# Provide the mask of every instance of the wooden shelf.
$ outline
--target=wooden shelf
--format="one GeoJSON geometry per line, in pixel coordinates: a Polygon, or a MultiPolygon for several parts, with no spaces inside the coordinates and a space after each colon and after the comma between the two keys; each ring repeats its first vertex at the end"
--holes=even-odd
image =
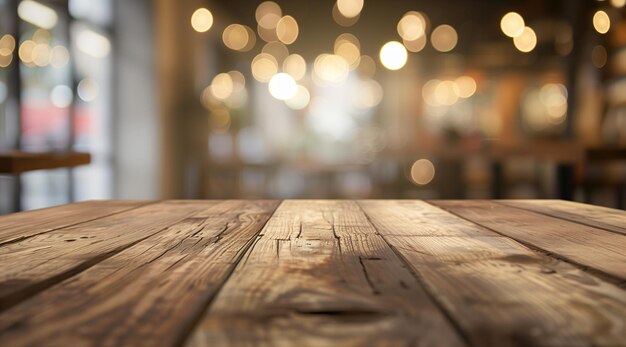
{"type": "Polygon", "coordinates": [[[83,152],[34,152],[12,151],[10,152],[0,152],[0,174],[19,174],[28,171],[72,167],[89,164],[91,160],[90,154],[83,152]]]}

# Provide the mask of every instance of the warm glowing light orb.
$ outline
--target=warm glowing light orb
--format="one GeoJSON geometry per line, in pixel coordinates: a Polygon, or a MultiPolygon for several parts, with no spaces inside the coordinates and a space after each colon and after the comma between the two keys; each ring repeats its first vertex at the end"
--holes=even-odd
{"type": "Polygon", "coordinates": [[[337,7],[339,11],[344,17],[351,18],[355,17],[359,15],[362,9],[364,4],[364,0],[337,0],[337,7]]]}
{"type": "Polygon", "coordinates": [[[398,33],[404,40],[409,41],[413,41],[425,35],[426,25],[426,21],[421,13],[415,11],[411,11],[406,13],[398,23],[397,28],[398,33]]]}
{"type": "Polygon", "coordinates": [[[291,54],[284,60],[283,65],[283,71],[287,73],[292,76],[296,80],[300,80],[305,76],[307,68],[305,59],[301,56],[297,54],[291,54]]]}
{"type": "Polygon", "coordinates": [[[214,97],[220,100],[223,100],[229,97],[232,93],[234,88],[233,83],[232,77],[227,73],[220,73],[213,78],[211,85],[211,91],[214,97]]]}
{"type": "Polygon", "coordinates": [[[282,64],[289,55],[289,51],[286,45],[281,42],[275,41],[274,42],[270,42],[264,45],[262,49],[262,53],[269,54],[273,56],[278,64],[282,64]]]}
{"type": "Polygon", "coordinates": [[[285,104],[292,109],[299,110],[303,109],[309,105],[310,99],[310,94],[307,88],[301,85],[297,85],[297,90],[294,96],[285,100],[285,104]]]}
{"type": "Polygon", "coordinates": [[[253,60],[251,64],[251,68],[253,76],[257,81],[262,82],[268,82],[272,76],[276,74],[278,70],[278,65],[276,59],[272,55],[265,53],[259,53],[253,60]]]}
{"type": "Polygon", "coordinates": [[[260,27],[267,29],[275,29],[278,23],[282,16],[282,11],[279,5],[272,1],[265,1],[258,6],[255,12],[255,17],[260,27]]]}
{"type": "Polygon", "coordinates": [[[435,175],[435,168],[431,161],[424,159],[419,159],[412,165],[411,170],[411,177],[414,183],[418,185],[425,185],[431,182],[435,175]]]}
{"type": "Polygon", "coordinates": [[[475,80],[469,76],[461,76],[454,81],[457,87],[458,92],[458,96],[462,98],[468,98],[474,95],[476,91],[477,87],[475,80]]]}
{"type": "Polygon", "coordinates": [[[348,34],[342,34],[336,39],[334,47],[334,53],[339,56],[341,56],[347,62],[351,69],[356,68],[359,64],[361,54],[360,49],[360,43],[357,38],[352,35],[348,34]]]}
{"type": "Polygon", "coordinates": [[[513,40],[515,46],[519,51],[527,53],[533,50],[536,46],[537,42],[537,38],[535,33],[533,29],[529,27],[525,27],[521,35],[517,36],[513,40]]]}
{"type": "Polygon", "coordinates": [[[238,24],[231,24],[224,29],[222,36],[223,41],[225,45],[229,48],[233,50],[239,51],[243,51],[250,47],[250,40],[255,38],[250,36],[251,28],[249,31],[244,25],[238,24]]]}
{"type": "Polygon", "coordinates": [[[594,14],[593,19],[593,25],[596,31],[601,34],[605,34],[609,31],[611,23],[610,24],[610,19],[608,15],[605,11],[601,10],[599,10],[594,14]]]}
{"type": "Polygon", "coordinates": [[[501,29],[504,34],[509,37],[513,38],[519,36],[523,33],[525,27],[525,23],[523,17],[519,14],[515,12],[509,12],[502,17],[500,24],[501,29]]]}
{"type": "Polygon", "coordinates": [[[443,52],[448,52],[452,50],[456,47],[458,40],[458,36],[456,30],[452,26],[444,24],[439,26],[435,28],[431,34],[431,43],[434,48],[438,51],[443,52]]]}
{"type": "Polygon", "coordinates": [[[407,61],[408,55],[406,48],[400,43],[396,41],[390,41],[385,44],[381,49],[379,54],[380,60],[384,67],[390,70],[397,70],[401,68],[405,65],[407,61]]]}
{"type": "Polygon", "coordinates": [[[278,73],[270,79],[268,87],[271,95],[275,98],[279,100],[286,100],[291,98],[296,94],[298,90],[297,85],[295,81],[289,74],[285,73],[278,73]]]}
{"type": "Polygon", "coordinates": [[[625,6],[626,4],[626,0],[611,0],[610,2],[612,6],[613,6],[617,8],[621,8],[625,6]]]}
{"type": "Polygon", "coordinates": [[[279,40],[285,44],[289,45],[296,41],[299,34],[299,28],[297,23],[295,19],[291,16],[283,16],[278,22],[276,26],[276,34],[279,40]]]}
{"type": "Polygon", "coordinates": [[[313,68],[316,77],[317,77],[322,81],[334,84],[338,84],[342,82],[346,79],[349,72],[349,64],[340,56],[332,54],[320,54],[315,60],[313,68]]]}
{"type": "Polygon", "coordinates": [[[191,17],[191,25],[194,30],[201,33],[208,31],[212,27],[213,23],[213,15],[208,9],[204,8],[199,8],[195,10],[191,17]]]}
{"type": "Polygon", "coordinates": [[[411,41],[403,39],[403,43],[407,50],[414,53],[419,52],[425,48],[427,42],[427,38],[426,35],[422,35],[416,39],[411,41]]]}

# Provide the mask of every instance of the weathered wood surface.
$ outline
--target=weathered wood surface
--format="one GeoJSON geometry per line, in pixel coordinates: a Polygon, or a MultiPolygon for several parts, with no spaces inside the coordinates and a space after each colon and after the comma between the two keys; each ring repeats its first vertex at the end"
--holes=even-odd
{"type": "Polygon", "coordinates": [[[356,204],[348,201],[285,201],[279,208],[264,229],[253,247],[239,265],[191,337],[189,346],[227,345],[300,346],[333,345],[397,345],[410,343],[421,346],[462,346],[461,339],[415,278],[379,235],[356,204]]]}
{"type": "Polygon", "coordinates": [[[0,216],[0,245],[9,242],[13,242],[54,230],[107,216],[147,204],[146,202],[132,201],[86,201],[73,204],[52,207],[0,216]]]}
{"type": "Polygon", "coordinates": [[[624,278],[624,212],[561,201],[455,201],[382,200],[180,201],[152,202],[88,202],[0,217],[0,346],[295,346],[398,346],[626,346],[626,294],[624,278]]]}
{"type": "Polygon", "coordinates": [[[507,205],[526,209],[563,219],[594,227],[617,232],[626,235],[626,213],[623,211],[609,208],[562,200],[499,200],[498,202],[503,203],[507,205]]]}
{"type": "Polygon", "coordinates": [[[533,247],[615,278],[620,281],[626,281],[626,237],[613,232],[539,213],[521,209],[489,201],[453,201],[439,200],[431,203],[468,220],[533,247]]]}
{"type": "Polygon", "coordinates": [[[6,244],[0,247],[0,264],[5,264],[0,275],[0,309],[12,306],[62,280],[68,278],[126,248],[170,226],[207,206],[202,202],[183,204],[170,202],[148,205],[100,219],[55,230],[34,236],[18,242],[6,244]]]}
{"type": "Polygon", "coordinates": [[[535,345],[574,346],[601,345],[620,345],[626,341],[626,292],[610,283],[605,282],[570,265],[544,255],[538,254],[511,239],[494,233],[421,201],[360,201],[361,205],[373,224],[386,240],[411,266],[472,343],[477,346],[512,346],[535,345]]]}
{"type": "Polygon", "coordinates": [[[0,316],[0,341],[10,341],[12,345],[45,345],[51,341],[60,346],[86,345],[97,341],[98,344],[114,346],[125,345],[131,346],[144,345],[151,346],[175,344],[183,339],[215,293],[278,204],[270,201],[229,201],[207,203],[197,212],[73,277],[60,283],[28,301],[14,307],[0,316]]]}

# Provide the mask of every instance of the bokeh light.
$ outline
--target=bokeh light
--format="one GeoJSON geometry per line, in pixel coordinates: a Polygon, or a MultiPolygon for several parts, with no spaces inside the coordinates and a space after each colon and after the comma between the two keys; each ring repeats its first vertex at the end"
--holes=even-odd
{"type": "Polygon", "coordinates": [[[53,47],[50,53],[50,65],[56,68],[61,68],[68,64],[70,59],[69,52],[66,47],[58,45],[53,47]]]}
{"type": "Polygon", "coordinates": [[[60,108],[64,108],[68,107],[72,103],[73,97],[73,93],[71,88],[65,85],[58,85],[51,89],[50,96],[51,103],[55,106],[60,108]]]}
{"type": "Polygon", "coordinates": [[[257,81],[262,82],[268,82],[278,71],[278,65],[276,59],[272,55],[265,53],[259,53],[253,60],[251,64],[251,68],[253,76],[257,81]]]}
{"type": "Polygon", "coordinates": [[[593,25],[596,31],[601,34],[605,34],[610,30],[611,22],[610,24],[610,19],[607,13],[603,10],[599,10],[594,14],[593,19],[593,25]]]}
{"type": "Polygon", "coordinates": [[[296,41],[297,37],[298,37],[299,31],[298,25],[295,19],[291,16],[283,16],[278,22],[276,26],[276,34],[278,39],[283,43],[289,45],[296,41]]]}
{"type": "Polygon", "coordinates": [[[79,50],[93,57],[98,58],[102,58],[106,57],[109,53],[111,49],[111,44],[108,38],[101,34],[90,29],[83,29],[78,33],[76,40],[76,44],[79,50]]]}
{"type": "Polygon", "coordinates": [[[213,15],[208,9],[204,8],[199,8],[194,11],[191,17],[191,25],[194,30],[201,33],[206,32],[212,27],[213,23],[213,15]]]}
{"type": "Polygon", "coordinates": [[[517,36],[513,40],[515,46],[519,51],[527,53],[532,51],[536,46],[537,42],[537,38],[535,33],[533,29],[529,27],[525,27],[521,35],[517,36]]]}
{"type": "Polygon", "coordinates": [[[525,22],[522,16],[515,12],[509,12],[502,17],[500,24],[501,29],[504,34],[509,37],[513,38],[519,36],[523,33],[525,26],[525,22]]]}
{"type": "Polygon", "coordinates": [[[19,1],[18,10],[18,14],[21,19],[43,29],[51,29],[55,27],[58,21],[58,16],[55,10],[36,1],[27,0],[19,1]]]}
{"type": "Polygon", "coordinates": [[[340,26],[347,27],[351,26],[357,23],[359,19],[360,15],[358,15],[354,17],[349,18],[342,15],[337,6],[337,5],[336,1],[335,3],[332,10],[332,16],[336,23],[340,25],[340,26]]]}
{"type": "Polygon", "coordinates": [[[380,60],[384,67],[390,70],[397,70],[403,67],[407,63],[408,54],[405,47],[400,43],[396,41],[390,41],[385,44],[381,49],[379,54],[380,60]]]}
{"type": "Polygon", "coordinates": [[[420,159],[415,161],[411,167],[410,174],[411,172],[411,177],[414,183],[418,185],[426,185],[432,181],[435,175],[435,168],[431,161],[427,159],[420,159]]]}
{"type": "Polygon", "coordinates": [[[262,49],[262,53],[271,54],[276,60],[277,64],[281,65],[289,55],[289,51],[286,45],[277,41],[273,41],[275,42],[270,42],[264,45],[262,49]]]}
{"type": "Polygon", "coordinates": [[[423,35],[416,39],[411,41],[405,40],[403,38],[403,43],[406,48],[408,51],[416,53],[422,51],[426,45],[427,41],[427,39],[426,35],[423,35]]]}
{"type": "Polygon", "coordinates": [[[376,72],[376,63],[373,58],[367,55],[362,55],[360,58],[358,68],[357,66],[357,71],[362,78],[373,78],[376,72]]]}
{"type": "Polygon", "coordinates": [[[99,94],[99,85],[94,79],[90,78],[85,78],[78,83],[77,89],[77,93],[80,99],[86,102],[90,102],[95,100],[99,94]]]}
{"type": "Polygon", "coordinates": [[[337,0],[336,4],[339,11],[344,17],[351,18],[355,17],[359,15],[362,9],[364,4],[364,0],[337,0]]]}
{"type": "Polygon", "coordinates": [[[320,54],[315,60],[313,69],[315,76],[324,82],[328,82],[333,84],[337,84],[342,82],[346,79],[349,72],[349,64],[340,56],[332,54],[320,54]]]}
{"type": "Polygon", "coordinates": [[[398,33],[403,40],[410,41],[414,41],[425,35],[426,27],[426,21],[421,13],[414,11],[410,11],[405,14],[398,23],[397,28],[398,33]]]}
{"type": "Polygon", "coordinates": [[[232,94],[233,90],[233,81],[231,76],[227,73],[220,73],[213,78],[210,89],[213,96],[220,100],[224,100],[232,94]]]}
{"type": "Polygon", "coordinates": [[[361,54],[360,51],[360,43],[358,39],[353,35],[349,34],[342,34],[335,40],[334,49],[335,54],[342,57],[348,64],[351,69],[355,69],[359,64],[361,54]]]}
{"type": "Polygon", "coordinates": [[[604,67],[606,65],[608,56],[607,51],[605,47],[601,45],[596,45],[592,50],[592,63],[595,67],[600,68],[604,67]]]}
{"type": "Polygon", "coordinates": [[[278,73],[271,78],[268,86],[270,94],[275,98],[279,100],[286,100],[291,98],[296,95],[298,90],[297,85],[295,81],[289,74],[283,73],[278,73]]]}
{"type": "Polygon", "coordinates": [[[36,66],[43,67],[49,65],[50,50],[50,46],[46,43],[41,43],[36,45],[32,52],[32,61],[36,66]]]}
{"type": "Polygon", "coordinates": [[[224,29],[222,36],[223,41],[225,45],[229,48],[233,50],[240,51],[248,51],[253,48],[256,42],[256,38],[254,33],[251,28],[240,24],[231,24],[224,29]]]}
{"type": "Polygon", "coordinates": [[[445,24],[439,26],[435,28],[431,34],[431,43],[434,48],[438,51],[443,52],[448,52],[452,50],[456,47],[458,40],[458,36],[456,30],[450,25],[445,24]]]}
{"type": "Polygon", "coordinates": [[[15,40],[12,35],[6,34],[0,38],[0,56],[7,56],[12,54],[15,48],[16,44],[15,40]]]}
{"type": "Polygon", "coordinates": [[[353,97],[353,102],[356,107],[362,109],[369,109],[379,105],[383,98],[383,91],[382,87],[379,83],[374,80],[369,79],[360,82],[355,94],[353,97]]]}
{"type": "Polygon", "coordinates": [[[458,92],[458,96],[462,98],[468,98],[474,95],[476,91],[477,87],[475,80],[469,76],[461,76],[454,81],[457,87],[458,92]]]}
{"type": "Polygon", "coordinates": [[[310,94],[307,88],[301,85],[297,85],[297,90],[295,95],[285,100],[285,104],[290,108],[295,110],[299,110],[303,109],[307,107],[310,101],[310,94]]]}
{"type": "Polygon", "coordinates": [[[611,5],[615,7],[616,8],[623,8],[626,4],[626,0],[610,0],[611,5]]]}
{"type": "Polygon", "coordinates": [[[25,64],[32,63],[33,61],[33,52],[35,48],[37,45],[34,41],[30,40],[25,40],[20,46],[18,52],[21,61],[25,63],[25,64]]]}
{"type": "Polygon", "coordinates": [[[282,11],[279,5],[272,1],[265,1],[258,6],[255,12],[255,17],[259,26],[266,29],[270,29],[274,30],[282,16],[282,11]]]}
{"type": "Polygon", "coordinates": [[[306,61],[301,55],[297,54],[291,54],[284,60],[283,65],[283,71],[287,73],[292,76],[296,80],[301,80],[305,76],[307,69],[306,61]]]}

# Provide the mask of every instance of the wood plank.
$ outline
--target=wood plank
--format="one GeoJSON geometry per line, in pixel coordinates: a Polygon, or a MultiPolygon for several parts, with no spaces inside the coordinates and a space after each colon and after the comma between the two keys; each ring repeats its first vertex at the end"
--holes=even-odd
{"type": "Polygon", "coordinates": [[[512,206],[526,209],[583,224],[603,229],[612,231],[626,235],[626,211],[563,200],[498,200],[497,202],[512,206]]]}
{"type": "Polygon", "coordinates": [[[65,227],[96,219],[138,207],[150,203],[145,201],[118,200],[104,201],[96,201],[94,200],[28,211],[2,216],[0,216],[0,246],[5,243],[18,241],[29,237],[65,227]]]}
{"type": "Polygon", "coordinates": [[[609,231],[556,218],[488,201],[467,200],[463,201],[431,201],[431,203],[464,218],[531,246],[553,254],[566,260],[594,270],[619,280],[626,280],[626,237],[609,231]]]}
{"type": "Polygon", "coordinates": [[[208,202],[197,201],[189,203],[165,202],[148,205],[100,219],[52,231],[0,247],[0,282],[0,310],[14,305],[34,294],[99,262],[143,239],[205,208],[208,202]]]}
{"type": "Polygon", "coordinates": [[[60,346],[84,345],[137,346],[175,345],[185,336],[242,255],[279,203],[275,201],[226,201],[204,203],[202,210],[69,279],[0,314],[0,341],[10,341],[13,346],[45,345],[51,342],[60,346]]]}
{"type": "Polygon", "coordinates": [[[457,217],[451,217],[448,212],[420,201],[359,201],[361,206],[378,231],[419,277],[472,344],[478,346],[559,346],[622,345],[626,338],[626,327],[623,323],[626,316],[626,291],[564,262],[538,253],[507,237],[496,235],[491,231],[457,217]],[[411,222],[392,223],[394,215],[410,216],[411,222]],[[450,218],[459,219],[454,224],[447,223],[450,218]],[[486,236],[473,236],[482,232],[486,236]]]}
{"type": "Polygon", "coordinates": [[[268,222],[257,241],[237,267],[187,342],[189,346],[238,345],[272,346],[378,345],[460,346],[464,343],[411,274],[370,224],[357,205],[351,201],[300,201],[288,200],[283,203],[268,222]]]}
{"type": "Polygon", "coordinates": [[[29,171],[47,169],[51,169],[69,167],[74,167],[89,164],[91,160],[90,154],[82,152],[35,152],[11,151],[9,152],[0,152],[0,173],[11,174],[18,174],[29,171]]]}

